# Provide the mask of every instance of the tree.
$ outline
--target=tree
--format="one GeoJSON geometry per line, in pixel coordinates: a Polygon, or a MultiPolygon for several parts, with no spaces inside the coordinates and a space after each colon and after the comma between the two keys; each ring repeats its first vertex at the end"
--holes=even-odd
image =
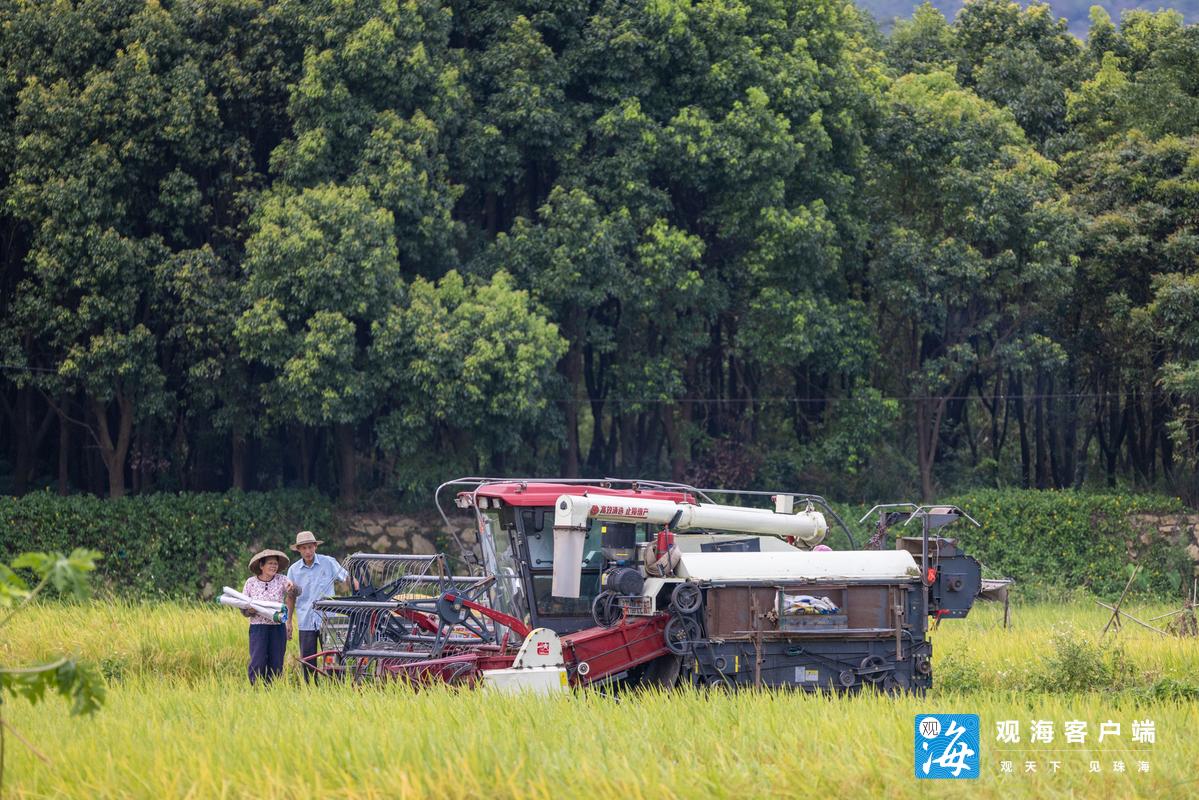
{"type": "MultiPolygon", "coordinates": [[[[0,788],[3,783],[5,742],[7,732],[11,731],[40,758],[46,759],[3,718],[4,693],[24,697],[33,704],[43,700],[47,691],[52,691],[71,701],[71,715],[89,715],[98,710],[105,697],[105,687],[102,677],[93,667],[65,657],[50,663],[32,666],[0,666],[0,788]]],[[[50,586],[61,594],[84,597],[87,590],[87,575],[95,569],[95,562],[102,557],[98,552],[77,548],[68,557],[58,553],[29,552],[21,554],[8,565],[0,563],[0,610],[4,615],[0,622],[0,629],[50,586]],[[17,570],[30,570],[38,581],[31,590],[17,570]]]]}
{"type": "Polygon", "coordinates": [[[1187,275],[1172,273],[1154,277],[1154,299],[1143,311],[1156,334],[1157,346],[1166,352],[1157,378],[1168,397],[1174,417],[1167,423],[1168,434],[1173,445],[1180,465],[1176,481],[1191,503],[1199,496],[1199,403],[1199,272],[1187,275]]]}
{"type": "Polygon", "coordinates": [[[1094,76],[1068,95],[1069,119],[1078,129],[1085,142],[1093,144],[1109,136],[1137,129],[1154,138],[1169,135],[1187,136],[1199,129],[1199,27],[1184,25],[1181,15],[1174,11],[1145,12],[1129,11],[1123,18],[1118,32],[1111,28],[1110,20],[1101,14],[1093,20],[1093,38],[1103,43],[1104,51],[1091,53],[1098,68],[1094,76]]]}
{"type": "Polygon", "coordinates": [[[456,460],[462,469],[477,470],[477,464],[490,462],[516,469],[530,469],[539,439],[553,441],[545,429],[545,413],[557,383],[549,376],[566,347],[555,326],[522,290],[516,289],[509,275],[499,271],[488,282],[468,281],[453,270],[435,283],[418,277],[410,286],[406,306],[394,310],[379,328],[371,354],[373,369],[388,384],[387,401],[378,418],[376,435],[383,451],[404,460],[395,475],[404,489],[425,488],[443,479],[450,459],[456,460]]]}
{"type": "MultiPolygon", "coordinates": [[[[518,196],[494,218],[515,220],[475,262],[484,270],[507,267],[552,309],[571,345],[559,369],[570,386],[562,406],[566,427],[563,470],[637,472],[657,464],[665,447],[674,476],[681,477],[696,444],[706,438],[753,441],[755,428],[768,414],[754,403],[754,394],[815,376],[815,393],[834,385],[838,364],[811,362],[830,349],[810,349],[784,364],[766,360],[743,341],[744,330],[802,324],[803,318],[775,302],[777,294],[826,305],[834,316],[842,312],[852,281],[837,270],[859,256],[853,182],[864,157],[861,126],[869,111],[874,80],[868,34],[854,9],[822,2],[796,6],[769,2],[635,5],[599,2],[580,33],[559,30],[567,12],[505,21],[489,34],[487,54],[520,64],[519,81],[545,80],[511,110],[559,122],[555,135],[521,151],[518,196]]],[[[503,93],[499,80],[476,83],[475,108],[490,108],[503,93]]],[[[496,134],[510,148],[517,140],[496,134]]]]}
{"type": "Polygon", "coordinates": [[[955,68],[958,57],[958,49],[955,38],[955,31],[942,12],[929,2],[923,2],[913,12],[911,19],[898,21],[886,41],[886,55],[889,65],[900,75],[912,72],[921,72],[933,70],[949,71],[955,68]]]}
{"type": "Polygon", "coordinates": [[[13,63],[24,85],[17,96],[15,164],[6,197],[9,210],[32,232],[24,277],[17,286],[10,319],[28,365],[48,369],[40,383],[48,396],[75,389],[84,395],[85,419],[75,420],[60,408],[60,418],[81,424],[97,446],[108,475],[109,494],[117,498],[125,493],[127,459],[136,424],[166,414],[170,403],[158,354],[159,309],[151,303],[153,271],[177,248],[195,245],[205,213],[205,174],[218,158],[212,133],[218,121],[200,69],[170,15],[158,5],[100,7],[43,15],[38,7],[26,7],[12,25],[30,38],[13,46],[21,51],[13,63]],[[58,40],[72,41],[80,51],[37,45],[58,40]],[[85,20],[93,10],[101,18],[85,20]]]}
{"type": "Polygon", "coordinates": [[[1009,110],[1031,141],[1043,149],[1057,150],[1052,140],[1066,133],[1066,94],[1082,80],[1083,51],[1077,39],[1069,33],[1065,19],[1054,18],[1050,4],[1032,2],[1025,8],[1008,0],[978,0],[965,5],[954,23],[958,51],[958,79],[962,86],[972,88],[981,97],[1009,110]]]}
{"type": "Polygon", "coordinates": [[[277,422],[295,421],[307,426],[332,425],[335,429],[341,494],[348,501],[356,496],[354,427],[378,408],[384,386],[368,357],[378,327],[404,297],[391,213],[376,206],[365,189],[329,185],[267,198],[256,216],[246,247],[243,313],[237,323],[234,336],[247,359],[268,369],[259,397],[277,422]]]}
{"type": "Polygon", "coordinates": [[[1077,287],[1078,328],[1077,359],[1087,368],[1091,392],[1103,398],[1096,408],[1096,428],[1109,484],[1115,484],[1118,456],[1127,451],[1134,470],[1145,482],[1154,479],[1157,463],[1168,473],[1172,468],[1171,438],[1167,433],[1167,410],[1161,377],[1167,362],[1176,362],[1185,350],[1175,349],[1181,339],[1167,338],[1155,348],[1161,328],[1150,308],[1161,290],[1160,275],[1174,274],[1183,277],[1194,272],[1199,261],[1199,242],[1191,225],[1199,206],[1194,157],[1196,138],[1169,136],[1154,140],[1137,130],[1110,138],[1071,158],[1070,169],[1076,204],[1084,214],[1077,287]]]}
{"type": "Polygon", "coordinates": [[[933,470],[950,400],[959,394],[971,374],[992,375],[1019,366],[1018,355],[1055,348],[1038,326],[1070,278],[1072,230],[1063,195],[1054,182],[1055,166],[1034,151],[1011,115],[959,86],[949,73],[908,74],[896,80],[888,92],[872,179],[876,232],[871,274],[886,356],[900,366],[894,388],[914,403],[914,429],[922,496],[933,496],[933,470]]]}

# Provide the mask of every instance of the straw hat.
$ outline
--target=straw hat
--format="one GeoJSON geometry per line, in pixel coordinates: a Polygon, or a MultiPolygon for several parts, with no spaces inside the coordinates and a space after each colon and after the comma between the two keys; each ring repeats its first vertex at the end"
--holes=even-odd
{"type": "Polygon", "coordinates": [[[279,571],[281,573],[288,568],[290,560],[283,552],[271,549],[267,549],[259,552],[253,556],[249,562],[249,570],[256,575],[261,571],[257,567],[259,561],[269,557],[275,557],[281,560],[279,571]]]}
{"type": "Polygon", "coordinates": [[[300,546],[306,544],[313,544],[318,545],[323,544],[323,540],[318,540],[311,531],[302,531],[297,534],[295,542],[290,549],[297,552],[300,546]]]}

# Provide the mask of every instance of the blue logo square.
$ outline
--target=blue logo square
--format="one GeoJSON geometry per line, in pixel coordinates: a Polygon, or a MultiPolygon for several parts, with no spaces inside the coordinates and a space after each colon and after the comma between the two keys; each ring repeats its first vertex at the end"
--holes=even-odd
{"type": "Polygon", "coordinates": [[[916,714],[914,721],[914,764],[916,777],[923,779],[978,779],[980,771],[980,745],[979,718],[977,714],[916,714]]]}

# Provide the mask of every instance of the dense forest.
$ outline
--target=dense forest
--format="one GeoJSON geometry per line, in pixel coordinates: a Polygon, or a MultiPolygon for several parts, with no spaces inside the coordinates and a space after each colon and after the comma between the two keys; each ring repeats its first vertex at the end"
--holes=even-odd
{"type": "Polygon", "coordinates": [[[628,475],[816,491],[839,499],[898,498],[977,486],[1134,486],[1199,497],[1199,30],[1174,12],[1094,13],[1083,41],[1045,6],[974,0],[950,21],[929,4],[885,33],[852,4],[835,0],[406,0],[0,0],[0,489],[110,494],[315,486],[350,503],[415,498],[453,474],[628,475]]]}
{"type": "MultiPolygon", "coordinates": [[[[1080,38],[1086,38],[1093,8],[1097,7],[1114,19],[1129,11],[1137,10],[1154,11],[1169,8],[1181,13],[1186,23],[1199,22],[1199,0],[1174,0],[1167,2],[1160,0],[1052,0],[1049,5],[1053,15],[1065,19],[1069,31],[1080,38]]],[[[858,5],[870,12],[884,30],[888,30],[897,21],[909,18],[920,4],[919,0],[859,0],[858,5]]],[[[936,0],[931,4],[948,17],[954,17],[962,8],[965,0],[936,0]]]]}

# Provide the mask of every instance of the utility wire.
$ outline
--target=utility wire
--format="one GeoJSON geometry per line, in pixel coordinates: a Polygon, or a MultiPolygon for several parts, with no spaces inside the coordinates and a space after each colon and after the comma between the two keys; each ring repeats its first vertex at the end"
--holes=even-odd
{"type": "Polygon", "coordinates": [[[38,367],[25,365],[9,364],[0,363],[0,370],[34,372],[57,373],[58,369],[52,368],[38,367]]]}
{"type": "MultiPolygon", "coordinates": [[[[588,404],[595,402],[615,404],[749,404],[770,403],[793,404],[822,404],[856,402],[862,398],[844,397],[791,397],[721,398],[604,398],[564,398],[550,399],[550,402],[588,404]]],[[[940,401],[980,401],[989,402],[1021,399],[1028,401],[1051,399],[1094,399],[1125,398],[1126,394],[1110,392],[1106,393],[1060,393],[1006,394],[982,396],[974,395],[924,395],[902,396],[878,396],[878,400],[903,402],[940,401]]]]}
{"type": "MultiPolygon", "coordinates": [[[[861,398],[843,397],[786,397],[722,398],[700,397],[665,398],[616,398],[610,397],[598,398],[576,397],[572,398],[549,398],[548,402],[582,404],[601,403],[618,405],[625,404],[767,404],[831,404],[857,401],[861,398]]],[[[981,395],[935,395],[879,396],[878,400],[900,402],[953,401],[991,402],[1021,399],[1027,401],[1055,399],[1095,399],[1124,398],[1127,394],[1114,392],[1101,393],[1050,393],[981,395]]],[[[0,370],[52,373],[57,373],[57,369],[0,363],[0,370]]]]}

